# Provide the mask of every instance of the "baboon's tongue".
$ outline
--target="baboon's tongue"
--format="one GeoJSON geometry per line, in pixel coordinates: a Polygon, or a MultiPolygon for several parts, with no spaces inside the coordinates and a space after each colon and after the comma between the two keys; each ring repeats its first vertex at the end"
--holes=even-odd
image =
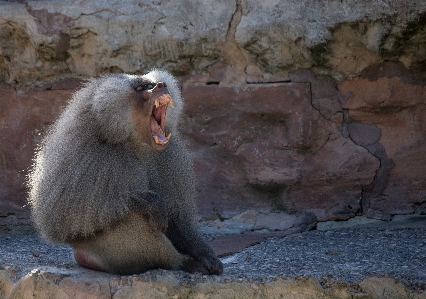
{"type": "Polygon", "coordinates": [[[159,142],[163,143],[167,143],[168,141],[168,140],[165,135],[160,126],[154,117],[151,117],[150,122],[151,129],[153,137],[155,136],[157,137],[159,142]]]}

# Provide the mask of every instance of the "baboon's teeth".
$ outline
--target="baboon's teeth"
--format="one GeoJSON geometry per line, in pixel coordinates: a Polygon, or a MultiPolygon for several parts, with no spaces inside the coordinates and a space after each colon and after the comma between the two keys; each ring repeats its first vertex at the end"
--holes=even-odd
{"type": "Polygon", "coordinates": [[[155,108],[159,108],[161,106],[169,104],[173,109],[175,107],[171,97],[170,95],[163,95],[158,98],[154,100],[154,106],[155,108]],[[165,98],[168,98],[169,101],[168,102],[164,102],[165,98]]]}
{"type": "Polygon", "coordinates": [[[166,145],[170,139],[171,138],[171,134],[170,132],[166,138],[166,140],[162,141],[159,140],[158,136],[154,135],[153,134],[153,138],[156,144],[162,145],[166,145]]]}

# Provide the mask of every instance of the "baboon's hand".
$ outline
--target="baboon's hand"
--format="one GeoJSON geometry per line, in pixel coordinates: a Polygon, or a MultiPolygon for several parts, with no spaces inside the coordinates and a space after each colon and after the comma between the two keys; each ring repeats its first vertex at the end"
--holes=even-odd
{"type": "Polygon", "coordinates": [[[218,275],[222,274],[223,270],[223,265],[222,263],[216,256],[212,255],[205,255],[207,256],[203,256],[199,257],[199,260],[202,262],[209,272],[209,274],[214,275],[218,275]]]}
{"type": "Polygon", "coordinates": [[[159,230],[163,233],[166,233],[168,226],[168,218],[165,214],[158,211],[151,211],[148,215],[149,222],[152,227],[154,227],[159,230]]]}
{"type": "Polygon", "coordinates": [[[167,229],[168,225],[168,220],[167,207],[165,202],[157,193],[149,191],[144,192],[140,192],[136,193],[136,196],[132,196],[134,203],[135,207],[141,211],[145,215],[146,215],[149,222],[153,227],[165,233],[167,229]]]}

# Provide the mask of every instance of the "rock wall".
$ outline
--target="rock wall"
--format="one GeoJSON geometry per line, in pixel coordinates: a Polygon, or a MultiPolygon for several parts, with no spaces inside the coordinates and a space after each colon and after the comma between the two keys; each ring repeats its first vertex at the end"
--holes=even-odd
{"type": "Polygon", "coordinates": [[[28,223],[29,212],[25,205],[24,179],[35,147],[45,129],[52,123],[74,90],[87,78],[105,73],[126,72],[140,75],[155,67],[165,68],[177,75],[182,84],[186,104],[181,128],[193,156],[198,177],[199,214],[201,219],[227,221],[252,210],[250,222],[262,219],[271,212],[313,214],[318,220],[347,219],[359,214],[386,220],[395,214],[426,213],[426,180],[423,175],[426,156],[426,93],[426,1],[386,0],[372,3],[364,0],[211,1],[203,0],[194,5],[191,1],[146,1],[70,2],[58,1],[1,1],[0,7],[0,225],[28,223]]]}

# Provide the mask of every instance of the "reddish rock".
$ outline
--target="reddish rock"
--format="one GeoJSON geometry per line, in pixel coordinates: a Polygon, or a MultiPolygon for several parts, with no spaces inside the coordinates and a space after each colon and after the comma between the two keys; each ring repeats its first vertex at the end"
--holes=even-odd
{"type": "Polygon", "coordinates": [[[347,219],[354,216],[360,212],[362,188],[370,183],[374,180],[375,171],[379,166],[379,161],[364,149],[356,145],[346,138],[341,137],[337,139],[330,141],[319,151],[314,155],[308,155],[304,161],[304,166],[301,183],[290,186],[283,191],[281,203],[281,208],[285,210],[295,211],[310,211],[316,214],[319,221],[323,221],[329,219],[347,219]]]}
{"type": "Polygon", "coordinates": [[[56,90],[41,90],[15,89],[11,85],[0,84],[0,202],[1,206],[0,217],[9,217],[3,221],[7,222],[13,220],[14,224],[27,223],[29,218],[28,208],[26,206],[26,190],[24,185],[25,177],[30,166],[36,144],[40,141],[42,132],[55,120],[59,113],[61,108],[70,97],[72,91],[56,90]]]}
{"type": "MultiPolygon", "coordinates": [[[[275,208],[290,213],[311,212],[320,220],[347,219],[361,212],[368,216],[385,219],[395,214],[426,213],[426,181],[423,167],[426,163],[426,134],[425,89],[422,77],[398,64],[387,63],[366,69],[362,76],[336,84],[329,77],[316,77],[312,71],[300,70],[289,74],[293,83],[250,84],[236,88],[219,84],[190,83],[191,79],[186,77],[183,89],[186,104],[181,128],[191,151],[197,177],[199,215],[201,219],[227,219],[251,209],[266,214],[275,208]]],[[[29,212],[26,208],[24,180],[41,133],[53,122],[80,81],[69,79],[45,86],[39,90],[17,89],[5,84],[0,85],[0,219],[0,224],[28,223],[29,212]]],[[[223,64],[210,68],[211,77],[221,81],[223,64]]]]}
{"type": "Polygon", "coordinates": [[[277,230],[281,231],[289,229],[293,227],[296,222],[297,216],[294,214],[276,213],[272,213],[270,214],[259,214],[257,217],[254,229],[260,229],[269,228],[273,230],[277,230]]]}
{"type": "Polygon", "coordinates": [[[306,83],[289,83],[287,84],[267,84],[249,85],[240,89],[218,86],[185,86],[183,91],[186,102],[184,132],[188,137],[199,176],[198,188],[200,205],[203,213],[206,217],[225,217],[259,205],[262,208],[271,207],[273,202],[277,207],[292,212],[311,210],[320,220],[331,219],[346,219],[354,215],[359,211],[362,188],[373,181],[376,170],[379,166],[378,160],[365,149],[357,145],[348,138],[344,138],[333,123],[322,116],[311,104],[311,96],[310,85],[306,83]]]}
{"type": "Polygon", "coordinates": [[[350,138],[357,144],[364,147],[370,146],[376,144],[380,140],[381,134],[381,130],[374,124],[365,124],[356,122],[352,122],[347,124],[347,128],[350,138]]]}
{"type": "Polygon", "coordinates": [[[339,94],[337,89],[336,82],[332,78],[324,76],[319,76],[310,70],[299,69],[290,73],[290,78],[292,82],[307,83],[311,84],[312,99],[311,99],[313,107],[320,112],[323,117],[339,125],[342,123],[342,117],[343,111],[339,99],[339,94]]]}
{"type": "Polygon", "coordinates": [[[351,138],[358,144],[366,148],[381,161],[381,166],[378,171],[374,182],[366,187],[363,197],[363,210],[366,215],[378,218],[389,219],[390,215],[397,214],[420,213],[426,212],[426,179],[424,175],[424,166],[426,162],[426,114],[424,106],[426,103],[425,78],[416,74],[416,70],[411,71],[404,68],[402,64],[389,62],[373,66],[365,70],[362,76],[340,83],[339,87],[343,100],[342,107],[348,110],[348,128],[351,138]]]}

